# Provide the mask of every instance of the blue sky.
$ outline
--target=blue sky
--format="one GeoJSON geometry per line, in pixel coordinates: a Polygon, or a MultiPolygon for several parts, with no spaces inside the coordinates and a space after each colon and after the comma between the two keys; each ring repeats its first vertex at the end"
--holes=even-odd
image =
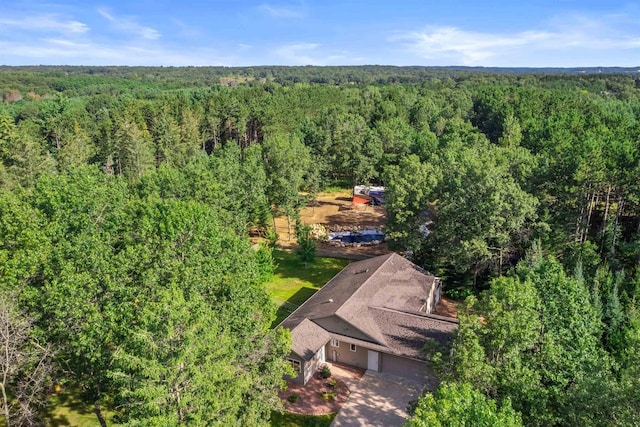
{"type": "Polygon", "coordinates": [[[440,65],[562,67],[585,66],[640,66],[640,3],[623,1],[559,0],[523,1],[471,0],[398,0],[394,1],[336,0],[313,1],[187,0],[179,1],[157,0],[60,0],[2,0],[0,4],[0,65],[136,65],[193,66],[214,65],[237,66],[262,65],[440,65]]]}

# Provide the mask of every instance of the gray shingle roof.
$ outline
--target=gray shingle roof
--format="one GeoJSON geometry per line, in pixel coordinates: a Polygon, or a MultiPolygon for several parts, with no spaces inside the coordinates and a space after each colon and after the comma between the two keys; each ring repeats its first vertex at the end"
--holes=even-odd
{"type": "Polygon", "coordinates": [[[353,263],[346,267],[280,324],[292,331],[293,351],[308,360],[332,337],[349,339],[355,343],[366,343],[370,348],[414,358],[423,358],[422,349],[426,340],[431,339],[443,344],[449,340],[457,325],[457,320],[427,315],[420,312],[432,287],[438,285],[439,279],[397,254],[393,253],[353,263]]]}
{"type": "Polygon", "coordinates": [[[435,316],[405,313],[387,309],[371,308],[373,318],[384,335],[388,352],[416,359],[425,359],[424,347],[427,340],[432,340],[444,347],[448,344],[452,337],[453,332],[457,329],[458,323],[456,319],[440,319],[435,316]]]}
{"type": "Polygon", "coordinates": [[[307,319],[306,319],[296,326],[296,336],[292,344],[292,351],[306,360],[310,360],[320,347],[330,339],[330,335],[326,330],[307,319]],[[323,342],[319,346],[317,342],[323,342]]]}

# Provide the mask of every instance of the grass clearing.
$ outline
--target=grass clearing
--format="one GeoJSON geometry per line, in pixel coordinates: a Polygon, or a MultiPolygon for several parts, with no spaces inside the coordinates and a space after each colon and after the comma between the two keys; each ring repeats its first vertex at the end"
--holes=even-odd
{"type": "Polygon", "coordinates": [[[271,427],[329,427],[337,414],[330,414],[317,416],[301,415],[290,413],[284,413],[272,412],[271,419],[271,427]]]}
{"type": "Polygon", "coordinates": [[[320,192],[318,194],[319,197],[329,195],[336,196],[353,197],[353,187],[349,187],[341,186],[335,185],[337,186],[330,186],[324,189],[320,192]]]}
{"type": "Polygon", "coordinates": [[[279,307],[276,319],[273,324],[274,326],[278,324],[348,264],[349,260],[333,258],[316,257],[314,261],[306,266],[295,253],[274,250],[273,257],[278,266],[271,280],[265,285],[268,293],[279,307]]]}
{"type": "MultiPolygon", "coordinates": [[[[93,410],[93,406],[84,404],[78,397],[81,391],[75,387],[71,387],[53,395],[49,400],[49,404],[46,412],[43,417],[46,425],[54,427],[70,426],[93,427],[100,427],[99,421],[93,410]]],[[[109,426],[116,426],[113,420],[115,413],[108,408],[108,403],[101,404],[101,411],[109,426]]]]}

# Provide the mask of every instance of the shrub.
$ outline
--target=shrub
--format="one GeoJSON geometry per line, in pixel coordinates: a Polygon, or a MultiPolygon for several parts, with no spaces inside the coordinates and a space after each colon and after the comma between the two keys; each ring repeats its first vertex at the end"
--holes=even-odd
{"type": "Polygon", "coordinates": [[[321,390],[320,392],[321,396],[322,399],[326,401],[328,401],[329,397],[327,392],[325,390],[321,390]]]}
{"type": "Polygon", "coordinates": [[[445,293],[446,297],[450,298],[450,299],[458,301],[462,301],[466,299],[468,296],[473,295],[473,291],[469,288],[461,287],[462,288],[450,289],[446,290],[445,293]]]}
{"type": "Polygon", "coordinates": [[[276,269],[276,265],[274,261],[271,247],[264,243],[261,243],[258,248],[255,252],[256,256],[256,261],[258,262],[260,279],[262,283],[269,281],[272,277],[276,269]]]}
{"type": "Polygon", "coordinates": [[[289,395],[288,400],[289,402],[294,403],[299,399],[299,395],[295,394],[297,393],[291,393],[293,394],[289,395]]]}
{"type": "Polygon", "coordinates": [[[337,396],[338,395],[334,392],[328,392],[324,390],[323,389],[320,393],[323,400],[327,401],[335,399],[337,396]]]}
{"type": "Polygon", "coordinates": [[[296,237],[298,241],[298,245],[297,254],[304,263],[306,267],[306,265],[314,261],[316,254],[316,244],[311,233],[311,227],[307,225],[305,226],[297,227],[296,237]]]}
{"type": "Polygon", "coordinates": [[[326,365],[324,366],[323,366],[320,372],[320,374],[321,378],[326,379],[330,377],[331,377],[331,373],[330,368],[326,365]]]}
{"type": "Polygon", "coordinates": [[[277,248],[278,244],[279,235],[278,234],[273,228],[268,228],[266,234],[266,238],[268,242],[268,246],[272,249],[273,249],[277,248]]]}

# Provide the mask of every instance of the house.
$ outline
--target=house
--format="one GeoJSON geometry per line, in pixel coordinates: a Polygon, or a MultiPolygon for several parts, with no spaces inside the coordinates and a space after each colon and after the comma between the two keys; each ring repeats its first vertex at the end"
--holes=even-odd
{"type": "Polygon", "coordinates": [[[416,380],[429,374],[426,364],[424,347],[428,341],[444,346],[449,342],[458,324],[457,320],[431,314],[440,300],[441,286],[440,280],[399,255],[393,253],[352,263],[346,267],[281,323],[281,327],[290,329],[293,343],[288,359],[298,374],[292,381],[305,384],[325,361],[338,362],[379,372],[384,372],[416,380]]]}

